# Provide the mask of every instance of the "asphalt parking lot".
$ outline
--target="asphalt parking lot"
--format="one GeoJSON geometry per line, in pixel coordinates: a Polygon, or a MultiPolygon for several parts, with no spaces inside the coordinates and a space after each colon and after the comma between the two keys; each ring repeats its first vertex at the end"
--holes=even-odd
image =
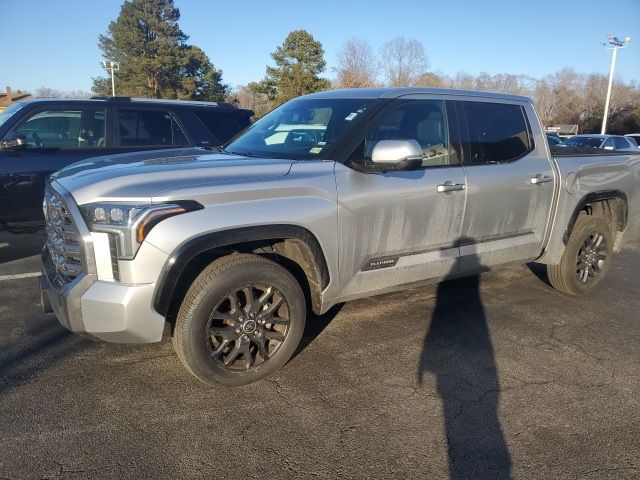
{"type": "Polygon", "coordinates": [[[616,260],[610,276],[592,297],[576,299],[557,294],[526,266],[350,303],[319,318],[310,319],[303,347],[290,363],[268,380],[242,388],[210,388],[199,383],[180,366],[167,337],[161,344],[137,346],[97,343],[67,333],[52,316],[41,313],[35,278],[25,275],[38,269],[38,237],[20,238],[4,234],[0,239],[0,479],[193,478],[413,478],[631,479],[640,477],[640,274],[640,244],[631,245],[616,260]]]}

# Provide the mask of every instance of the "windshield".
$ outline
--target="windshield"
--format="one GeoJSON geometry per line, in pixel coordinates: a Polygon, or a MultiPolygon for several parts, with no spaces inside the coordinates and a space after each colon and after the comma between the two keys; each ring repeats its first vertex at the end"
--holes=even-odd
{"type": "Polygon", "coordinates": [[[573,137],[564,142],[567,147],[578,148],[599,148],[604,138],[598,137],[573,137]]]}
{"type": "Polygon", "coordinates": [[[288,102],[256,122],[247,130],[224,147],[225,151],[235,154],[267,158],[272,157],[302,160],[317,158],[335,142],[375,100],[369,99],[300,99],[288,102]]]}
{"type": "Polygon", "coordinates": [[[0,126],[1,126],[16,112],[25,106],[25,104],[23,103],[15,103],[0,113],[0,126]]]}

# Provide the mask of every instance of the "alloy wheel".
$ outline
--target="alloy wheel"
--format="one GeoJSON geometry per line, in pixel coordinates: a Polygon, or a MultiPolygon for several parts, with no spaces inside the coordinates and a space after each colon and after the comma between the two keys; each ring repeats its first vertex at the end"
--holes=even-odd
{"type": "Polygon", "coordinates": [[[225,368],[238,371],[258,367],[269,360],[284,342],[289,331],[290,320],[288,303],[282,294],[273,286],[261,284],[247,284],[234,289],[218,302],[209,317],[206,330],[207,344],[211,357],[225,368]]]}

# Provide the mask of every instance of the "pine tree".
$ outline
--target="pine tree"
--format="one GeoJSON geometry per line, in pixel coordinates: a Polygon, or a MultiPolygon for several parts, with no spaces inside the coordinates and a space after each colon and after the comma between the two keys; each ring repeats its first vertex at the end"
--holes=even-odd
{"type": "MultiPolygon", "coordinates": [[[[158,98],[174,98],[208,100],[221,100],[228,87],[221,82],[222,71],[216,69],[207,56],[200,48],[186,43],[188,36],[179,28],[180,11],[174,5],[173,0],[126,0],[116,20],[110,23],[107,34],[99,36],[99,46],[105,59],[118,62],[121,68],[117,73],[116,89],[118,94],[125,95],[150,96],[158,98]]],[[[101,94],[110,94],[109,78],[94,78],[94,92],[101,94]]]]}
{"type": "Polygon", "coordinates": [[[261,82],[250,84],[249,87],[256,93],[265,95],[274,100],[276,105],[281,104],[292,98],[302,95],[327,89],[331,86],[329,80],[318,77],[326,68],[322,45],[319,41],[315,40],[312,35],[304,30],[297,30],[290,33],[282,44],[271,55],[276,65],[275,67],[267,67],[267,75],[261,82]]]}

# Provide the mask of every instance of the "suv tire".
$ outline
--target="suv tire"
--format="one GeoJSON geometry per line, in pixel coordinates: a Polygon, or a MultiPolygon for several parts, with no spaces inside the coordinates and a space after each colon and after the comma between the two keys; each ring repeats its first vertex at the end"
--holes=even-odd
{"type": "Polygon", "coordinates": [[[614,232],[611,226],[603,217],[586,215],[578,218],[569,239],[559,264],[547,266],[548,279],[554,288],[570,295],[583,295],[593,290],[607,273],[613,258],[614,232]]]}
{"type": "Polygon", "coordinates": [[[296,350],[304,330],[306,315],[305,297],[299,284],[290,272],[275,262],[256,255],[246,254],[234,254],[216,259],[200,273],[187,292],[179,310],[173,336],[173,344],[180,360],[192,374],[205,383],[235,386],[249,384],[262,379],[281,367],[289,360],[296,350]]]}

